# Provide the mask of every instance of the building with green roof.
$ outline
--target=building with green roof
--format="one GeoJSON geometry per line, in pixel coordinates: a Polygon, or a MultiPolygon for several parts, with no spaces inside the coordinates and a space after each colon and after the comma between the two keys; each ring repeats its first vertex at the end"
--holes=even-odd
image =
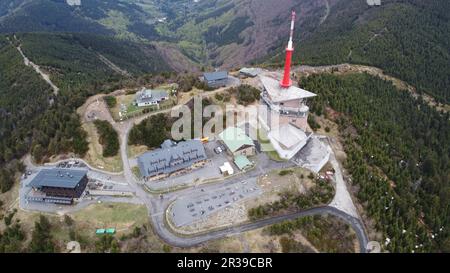
{"type": "Polygon", "coordinates": [[[110,228],[106,229],[105,233],[106,231],[106,234],[115,234],[116,233],[116,229],[114,228],[110,228]]]}
{"type": "Polygon", "coordinates": [[[248,136],[245,133],[241,128],[233,127],[229,127],[219,134],[219,138],[225,145],[234,157],[240,155],[244,156],[250,156],[255,154],[255,145],[252,139],[248,136]]]}
{"type": "Polygon", "coordinates": [[[245,170],[253,166],[253,165],[249,159],[246,156],[242,155],[238,155],[234,157],[234,162],[239,169],[241,170],[245,170]]]}

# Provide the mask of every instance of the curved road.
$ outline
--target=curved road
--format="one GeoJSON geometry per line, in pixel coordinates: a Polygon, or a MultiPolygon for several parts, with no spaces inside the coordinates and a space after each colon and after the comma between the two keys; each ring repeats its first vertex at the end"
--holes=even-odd
{"type": "Polygon", "coordinates": [[[134,122],[130,120],[122,125],[125,133],[121,135],[120,139],[121,143],[121,153],[123,162],[125,179],[134,190],[137,197],[143,201],[148,210],[154,232],[162,239],[171,245],[179,247],[190,247],[195,246],[210,240],[217,239],[270,225],[285,221],[299,218],[304,216],[330,214],[338,217],[346,222],[352,227],[356,234],[359,242],[361,253],[367,253],[366,247],[368,240],[364,227],[360,219],[354,217],[336,208],[328,206],[313,208],[302,211],[255,221],[250,223],[246,223],[193,236],[180,236],[174,233],[166,225],[165,213],[169,206],[173,201],[181,196],[189,194],[200,189],[209,190],[213,190],[218,187],[222,187],[227,184],[236,182],[238,180],[244,180],[249,177],[260,176],[264,170],[256,169],[250,172],[219,183],[209,184],[203,185],[196,188],[190,188],[165,194],[163,198],[147,193],[133,175],[128,160],[127,148],[128,134],[134,122]]]}
{"type": "Polygon", "coordinates": [[[348,223],[352,227],[356,234],[359,242],[361,254],[367,252],[366,248],[368,240],[362,224],[360,220],[345,213],[333,207],[326,206],[324,207],[318,207],[284,215],[272,217],[222,229],[213,231],[203,234],[190,237],[181,237],[170,232],[165,226],[163,217],[164,214],[152,217],[154,225],[154,229],[158,234],[162,238],[169,244],[179,247],[189,247],[197,245],[210,240],[217,239],[264,227],[270,225],[307,216],[320,215],[329,214],[338,217],[348,223]]]}

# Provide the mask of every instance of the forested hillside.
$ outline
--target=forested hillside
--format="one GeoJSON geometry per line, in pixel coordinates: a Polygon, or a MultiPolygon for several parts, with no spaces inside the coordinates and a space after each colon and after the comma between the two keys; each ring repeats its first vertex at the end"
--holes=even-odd
{"type": "Polygon", "coordinates": [[[0,36],[0,140],[0,188],[1,192],[8,190],[12,185],[14,181],[12,175],[19,168],[12,160],[20,157],[27,152],[31,144],[33,136],[38,133],[34,130],[34,124],[38,123],[43,114],[49,107],[49,102],[52,92],[51,88],[30,68],[25,66],[22,58],[14,47],[11,46],[6,38],[0,36]]]}
{"type": "MultiPolygon", "coordinates": [[[[9,10],[9,14],[3,14],[4,18],[0,17],[0,32],[6,33],[21,32],[50,31],[81,32],[90,32],[100,34],[110,34],[114,33],[100,24],[76,12],[76,7],[70,7],[65,0],[3,0],[4,12],[8,12],[8,2],[11,2],[9,10]]],[[[82,1],[88,3],[91,1],[82,1]]]]}
{"type": "Polygon", "coordinates": [[[278,45],[288,32],[290,10],[295,9],[299,12],[298,21],[302,23],[304,33],[314,30],[326,12],[326,1],[308,0],[299,1],[291,0],[218,0],[199,1],[187,0],[96,0],[82,1],[80,6],[69,6],[65,0],[4,0],[0,4],[5,10],[0,15],[0,33],[37,32],[67,32],[103,34],[136,41],[161,42],[164,49],[168,43],[172,49],[182,53],[202,66],[220,66],[231,67],[238,64],[243,65],[251,60],[265,56],[269,49],[278,45]]]}
{"type": "Polygon", "coordinates": [[[114,82],[123,76],[111,69],[100,57],[101,55],[120,68],[135,76],[144,73],[150,73],[171,70],[153,46],[145,43],[137,43],[126,41],[119,41],[114,38],[89,34],[18,34],[17,36],[22,46],[24,53],[36,63],[45,68],[51,73],[56,84],[63,89],[76,89],[78,85],[100,85],[106,82],[114,82]]]}
{"type": "MultiPolygon", "coordinates": [[[[366,1],[354,0],[340,0],[333,6],[327,19],[313,34],[307,37],[297,37],[298,42],[294,58],[294,63],[317,65],[337,64],[346,62],[371,65],[381,68],[387,73],[403,80],[416,87],[418,91],[428,93],[441,102],[450,103],[450,97],[450,2],[446,0],[423,1],[419,0],[384,0],[379,8],[367,6],[366,1]]],[[[275,60],[281,62],[281,47],[275,60]]]]}
{"type": "Polygon", "coordinates": [[[334,119],[339,125],[345,148],[348,157],[345,166],[352,176],[351,181],[359,189],[357,197],[366,208],[367,214],[376,221],[376,226],[390,241],[388,249],[395,252],[450,251],[450,183],[449,179],[450,167],[450,114],[441,115],[422,101],[413,99],[406,91],[399,91],[389,82],[364,74],[356,74],[345,76],[325,74],[312,76],[302,80],[302,86],[319,94],[312,102],[311,112],[334,119]],[[337,110],[338,114],[330,115],[330,108],[337,110]]]}
{"type": "Polygon", "coordinates": [[[79,117],[75,111],[91,95],[114,90],[135,81],[140,76],[146,73],[154,74],[169,70],[166,64],[151,46],[137,45],[127,42],[120,42],[113,39],[89,35],[54,34],[17,34],[17,40],[12,36],[0,36],[0,115],[2,119],[0,126],[0,189],[5,192],[12,186],[14,173],[21,166],[14,162],[30,151],[36,161],[42,161],[52,155],[71,152],[82,156],[87,150],[86,133],[81,129],[79,117]],[[15,47],[20,44],[24,52],[30,59],[51,75],[52,80],[61,90],[56,97],[50,87],[32,68],[25,66],[23,59],[15,47]],[[118,73],[101,61],[97,54],[101,54],[130,72],[130,76],[118,73]]]}

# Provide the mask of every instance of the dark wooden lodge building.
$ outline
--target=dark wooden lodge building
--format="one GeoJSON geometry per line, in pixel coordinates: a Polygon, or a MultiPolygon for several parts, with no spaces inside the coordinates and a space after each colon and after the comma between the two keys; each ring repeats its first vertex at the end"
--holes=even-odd
{"type": "Polygon", "coordinates": [[[75,169],[43,169],[31,181],[28,186],[32,188],[27,198],[30,201],[66,204],[72,204],[74,198],[79,198],[82,194],[86,187],[88,182],[87,174],[87,170],[75,169]]]}

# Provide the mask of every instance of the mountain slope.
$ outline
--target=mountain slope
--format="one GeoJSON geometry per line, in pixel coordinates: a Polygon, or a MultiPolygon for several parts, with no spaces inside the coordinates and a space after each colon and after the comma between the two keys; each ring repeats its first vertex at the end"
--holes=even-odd
{"type": "MultiPolygon", "coordinates": [[[[13,6],[9,10],[3,17],[0,17],[0,32],[6,33],[21,32],[51,31],[70,32],[88,32],[100,34],[112,34],[113,32],[91,19],[83,16],[82,14],[77,13],[77,7],[70,7],[65,1],[57,0],[34,0],[36,1],[23,0],[19,5],[17,0],[16,0],[12,2],[13,6]]],[[[10,0],[6,0],[5,5],[10,0]]]]}
{"type": "MultiPolygon", "coordinates": [[[[418,91],[428,93],[440,101],[446,103],[450,102],[450,42],[450,17],[448,13],[450,9],[450,2],[443,0],[430,1],[408,0],[384,0],[381,7],[369,7],[363,1],[355,0],[340,0],[333,5],[327,19],[311,36],[299,37],[294,58],[295,63],[319,65],[344,63],[346,62],[371,65],[383,69],[386,73],[398,77],[416,87],[418,91]]],[[[268,62],[282,62],[282,48],[278,48],[278,55],[268,62]]]]}
{"type": "Polygon", "coordinates": [[[163,71],[170,71],[171,69],[159,54],[155,47],[149,44],[115,40],[114,38],[87,34],[34,34],[30,33],[16,35],[21,44],[23,50],[27,56],[42,67],[47,68],[52,75],[55,82],[63,88],[66,85],[70,86],[75,82],[84,84],[85,85],[93,81],[107,81],[109,78],[122,76],[108,64],[111,63],[132,75],[137,76],[143,73],[157,73],[163,71]]]}
{"type": "Polygon", "coordinates": [[[304,26],[303,32],[310,32],[318,25],[326,12],[326,6],[329,0],[305,0],[300,2],[293,0],[216,0],[195,2],[191,0],[99,0],[81,1],[81,6],[69,6],[65,0],[5,0],[2,5],[10,8],[0,16],[0,33],[25,32],[80,32],[113,35],[122,38],[165,42],[176,48],[194,61],[204,66],[218,66],[231,67],[247,63],[254,59],[263,57],[272,48],[279,46],[281,41],[288,34],[290,9],[299,11],[298,21],[304,26]]]}

